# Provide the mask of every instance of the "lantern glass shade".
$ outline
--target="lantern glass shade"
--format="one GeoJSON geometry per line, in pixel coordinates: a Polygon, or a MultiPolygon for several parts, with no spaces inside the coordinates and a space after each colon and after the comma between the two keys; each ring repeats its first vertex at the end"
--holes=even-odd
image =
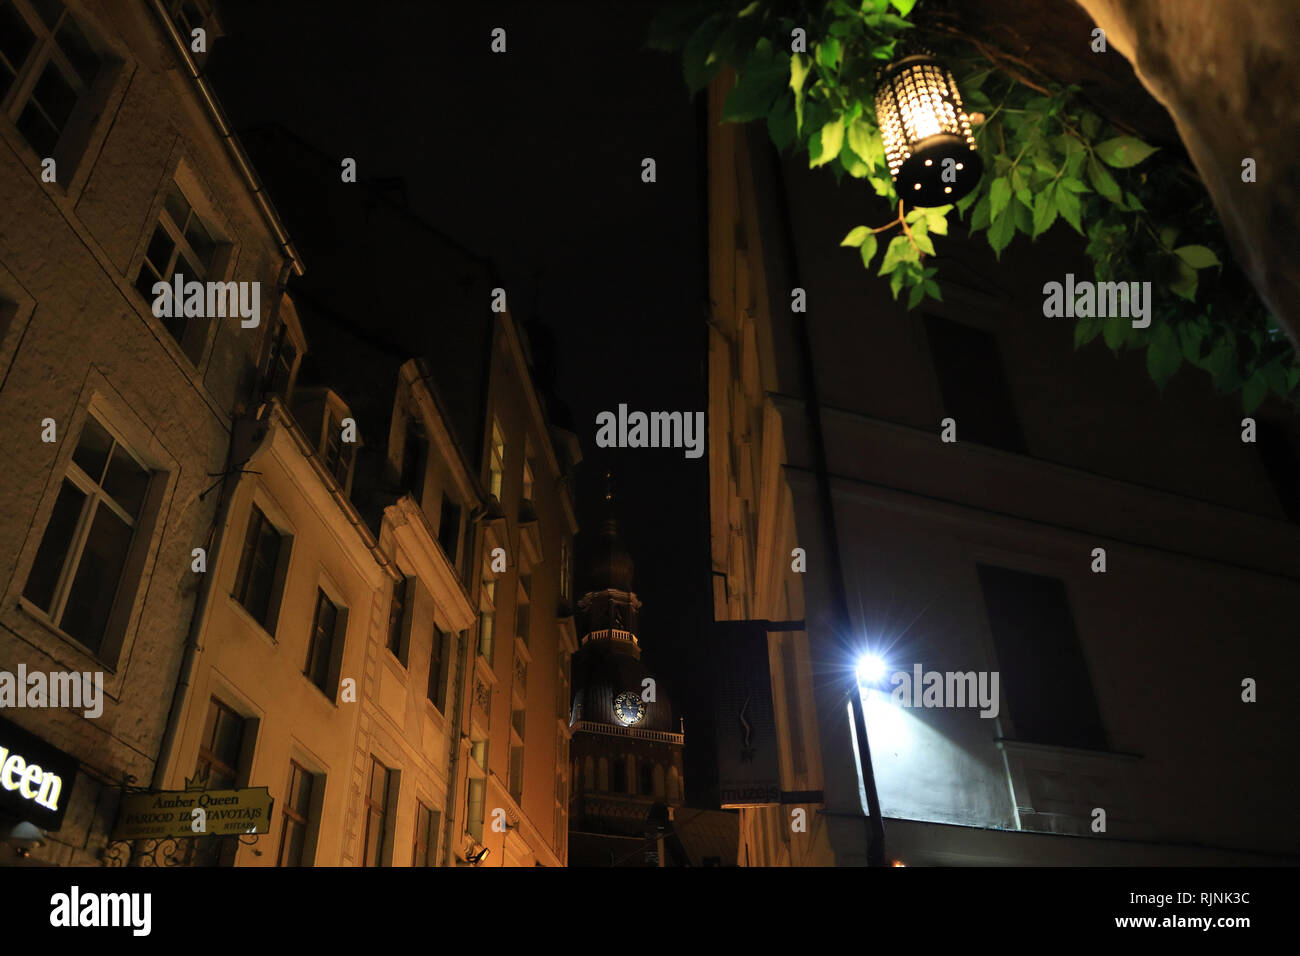
{"type": "Polygon", "coordinates": [[[982,173],[982,165],[956,83],[948,69],[929,55],[919,54],[900,59],[885,70],[875,95],[876,115],[890,172],[900,198],[915,206],[937,206],[955,202],[976,187],[982,173]]]}

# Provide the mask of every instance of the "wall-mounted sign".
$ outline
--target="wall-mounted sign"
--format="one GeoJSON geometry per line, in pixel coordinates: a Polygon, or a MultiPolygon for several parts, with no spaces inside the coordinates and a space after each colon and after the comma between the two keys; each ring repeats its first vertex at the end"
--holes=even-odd
{"type": "Polygon", "coordinates": [[[61,825],[72,790],[78,767],[76,759],[44,742],[40,738],[9,721],[0,718],[0,809],[47,831],[57,831],[61,825]]]}
{"type": "Polygon", "coordinates": [[[716,622],[713,629],[717,686],[715,716],[721,806],[725,808],[750,807],[781,804],[781,793],[778,750],[768,654],[767,622],[716,622]]]}
{"type": "Polygon", "coordinates": [[[112,834],[112,840],[156,839],[210,835],[221,836],[269,833],[273,801],[266,787],[220,790],[156,791],[126,794],[122,800],[117,823],[112,834]]]}

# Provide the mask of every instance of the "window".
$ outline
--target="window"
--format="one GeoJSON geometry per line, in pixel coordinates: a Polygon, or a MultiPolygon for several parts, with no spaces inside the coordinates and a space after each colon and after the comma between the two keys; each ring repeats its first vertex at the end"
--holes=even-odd
{"type": "Polygon", "coordinates": [[[387,645],[390,652],[405,665],[407,646],[405,638],[409,631],[410,604],[413,594],[412,579],[407,576],[394,584],[389,616],[387,645]]]}
{"type": "Polygon", "coordinates": [[[293,375],[298,356],[297,349],[290,338],[287,324],[281,321],[271,353],[266,382],[266,393],[277,395],[285,401],[289,401],[293,380],[293,375]]]}
{"type": "MultiPolygon", "coordinates": [[[[194,780],[208,790],[232,789],[240,785],[239,770],[242,756],[244,752],[247,721],[234,710],[216,698],[211,697],[195,767],[194,780]]],[[[235,843],[215,836],[195,838],[181,856],[181,863],[198,866],[230,866],[234,864],[235,843]]]]}
{"type": "Polygon", "coordinates": [[[628,793],[627,768],[627,764],[625,758],[621,757],[614,757],[612,767],[612,791],[618,793],[628,793]]]}
{"type": "Polygon", "coordinates": [[[467,831],[474,840],[481,843],[483,838],[483,828],[485,804],[485,780],[481,778],[470,777],[467,789],[467,831]]]}
{"type": "Polygon", "coordinates": [[[516,605],[516,634],[526,647],[529,642],[530,608],[531,574],[519,574],[519,593],[516,605]]]}
{"type": "Polygon", "coordinates": [[[959,440],[970,441],[1023,454],[1025,447],[1006,381],[996,340],[987,332],[935,316],[926,316],[926,325],[941,393],[944,413],[955,420],[959,440]]]}
{"type": "Polygon", "coordinates": [[[423,423],[419,418],[417,411],[413,409],[408,412],[403,449],[401,487],[410,492],[416,502],[422,504],[426,481],[429,446],[423,423]]]}
{"type": "Polygon", "coordinates": [[[389,808],[391,772],[380,761],[372,756],[369,783],[365,800],[366,823],[365,842],[363,849],[363,865],[367,867],[378,867],[386,864],[387,822],[389,808]]]}
{"type": "Polygon", "coordinates": [[[290,549],[288,537],[280,533],[257,506],[253,506],[239,566],[233,596],[270,635],[275,633],[282,586],[290,549]]]}
{"type": "Polygon", "coordinates": [[[504,438],[498,422],[494,419],[492,423],[492,437],[490,453],[490,494],[500,501],[502,492],[504,474],[505,448],[504,438]]]}
{"type": "Polygon", "coordinates": [[[111,622],[117,616],[115,632],[125,625],[121,618],[128,612],[132,596],[126,568],[152,476],[150,471],[92,415],[88,415],[64,476],[23,592],[25,598],[45,612],[62,631],[94,652],[100,652],[111,622]]]}
{"type": "Polygon", "coordinates": [[[534,478],[530,461],[525,461],[523,472],[523,486],[521,496],[524,501],[532,501],[534,492],[534,478]]]}
{"type": "MultiPolygon", "coordinates": [[[[174,181],[169,187],[159,219],[148,245],[136,281],[136,288],[151,308],[155,298],[153,289],[156,282],[170,282],[178,272],[186,281],[204,281],[212,274],[219,242],[200,218],[174,181]]],[[[160,319],[193,364],[199,363],[206,342],[209,318],[179,314],[182,310],[173,302],[172,316],[160,319]]]]}
{"type": "Polygon", "coordinates": [[[461,519],[461,508],[444,492],[442,498],[440,518],[438,533],[438,541],[444,553],[453,566],[459,570],[458,557],[458,549],[460,537],[461,519]]]}
{"type": "Polygon", "coordinates": [[[329,599],[323,590],[318,589],[311,633],[309,637],[307,657],[303,674],[329,698],[333,699],[335,682],[334,663],[336,657],[342,657],[337,652],[341,647],[345,615],[342,610],[329,599]]]}
{"type": "Polygon", "coordinates": [[[421,802],[417,802],[414,851],[412,865],[418,867],[436,867],[437,851],[439,839],[440,812],[429,808],[421,802]]]}
{"type": "Polygon", "coordinates": [[[1104,750],[1107,742],[1083,653],[1076,634],[1064,583],[1058,579],[1005,568],[979,565],[978,570],[998,660],[1000,678],[1018,739],[1042,744],[1104,750]]]}
{"type": "Polygon", "coordinates": [[[640,766],[640,793],[643,795],[654,795],[654,768],[653,764],[643,762],[640,766]]]}
{"type": "Polygon", "coordinates": [[[343,440],[343,430],[342,417],[331,411],[327,416],[325,433],[322,444],[322,461],[342,489],[348,489],[348,479],[354,454],[355,442],[347,442],[343,440]]]}
{"type": "Polygon", "coordinates": [[[487,760],[489,741],[485,738],[472,741],[470,752],[472,758],[482,772],[486,773],[487,769],[487,760]]]}
{"type": "Polygon", "coordinates": [[[492,655],[494,642],[495,604],[495,592],[496,586],[495,575],[490,569],[490,565],[485,565],[484,577],[482,584],[480,607],[478,653],[485,658],[490,666],[492,661],[492,655]]]}
{"type": "Polygon", "coordinates": [[[440,712],[445,712],[447,683],[447,662],[450,656],[449,651],[450,634],[435,626],[432,637],[431,657],[428,679],[428,698],[440,712]]]}
{"type": "Polygon", "coordinates": [[[277,866],[294,867],[304,865],[304,855],[311,822],[312,806],[316,777],[294,761],[290,761],[290,777],[282,820],[282,832],[277,866]]]}
{"type": "Polygon", "coordinates": [[[511,745],[510,753],[509,784],[510,797],[519,805],[522,797],[523,781],[524,748],[522,744],[511,745]]]}
{"type": "Polygon", "coordinates": [[[9,0],[0,3],[0,98],[6,114],[40,158],[55,157],[99,74],[104,61],[75,17],[57,0],[9,0]]]}

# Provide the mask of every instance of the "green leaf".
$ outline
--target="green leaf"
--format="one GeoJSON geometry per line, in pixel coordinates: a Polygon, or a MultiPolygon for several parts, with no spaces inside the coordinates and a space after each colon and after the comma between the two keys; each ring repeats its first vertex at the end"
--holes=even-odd
{"type": "Polygon", "coordinates": [[[1242,387],[1242,406],[1245,413],[1250,414],[1256,410],[1268,394],[1268,383],[1263,375],[1258,371],[1250,377],[1242,387]]]}
{"type": "Polygon", "coordinates": [[[1095,318],[1085,318],[1077,321],[1074,330],[1074,344],[1075,350],[1094,339],[1101,333],[1104,320],[1095,318]]]}
{"type": "Polygon", "coordinates": [[[1102,121],[1098,115],[1089,111],[1086,111],[1081,114],[1080,123],[1083,131],[1089,139],[1095,139],[1101,129],[1102,121]]]}
{"type": "Polygon", "coordinates": [[[910,310],[916,307],[920,303],[924,296],[924,284],[919,284],[911,287],[907,305],[907,309],[910,310]]]}
{"type": "Polygon", "coordinates": [[[917,260],[917,250],[905,236],[900,235],[893,238],[887,248],[879,270],[877,274],[882,276],[896,269],[902,263],[917,260]]]}
{"type": "Polygon", "coordinates": [[[838,69],[841,53],[841,46],[839,40],[833,37],[829,37],[815,47],[817,62],[830,72],[838,69]]]}
{"type": "Polygon", "coordinates": [[[935,255],[935,249],[923,222],[918,222],[912,230],[912,238],[922,253],[929,255],[935,255]]]}
{"type": "Polygon", "coordinates": [[[725,101],[721,116],[723,121],[743,123],[766,116],[778,96],[783,94],[788,67],[784,54],[763,56],[756,53],[749,59],[725,101]]]}
{"type": "Polygon", "coordinates": [[[757,11],[761,6],[761,0],[755,0],[736,14],[737,18],[743,18],[751,15],[757,11]]]}
{"type": "Polygon", "coordinates": [[[882,141],[878,132],[870,123],[859,117],[852,122],[847,128],[846,135],[849,148],[865,162],[873,166],[883,165],[884,154],[882,141]]]}
{"type": "Polygon", "coordinates": [[[858,226],[851,230],[842,241],[839,245],[843,246],[860,247],[865,240],[867,236],[871,234],[870,229],[866,226],[858,226]]]}
{"type": "Polygon", "coordinates": [[[1057,209],[1061,217],[1067,221],[1078,233],[1083,234],[1080,218],[1081,214],[1080,201],[1077,195],[1064,188],[1058,188],[1053,191],[1057,209]]]}
{"type": "Polygon", "coordinates": [[[1104,166],[1094,157],[1089,157],[1087,164],[1087,172],[1089,181],[1094,189],[1100,194],[1112,202],[1119,204],[1122,200],[1121,191],[1119,185],[1104,166]]]}
{"type": "Polygon", "coordinates": [[[897,10],[900,16],[905,17],[909,14],[915,5],[916,0],[890,0],[890,4],[897,10]]]}
{"type": "Polygon", "coordinates": [[[811,69],[811,62],[805,55],[797,53],[791,57],[789,86],[794,91],[795,97],[796,131],[802,133],[803,121],[803,107],[804,99],[803,86],[807,76],[811,69]]]}
{"type": "Polygon", "coordinates": [[[948,214],[952,208],[952,204],[939,207],[926,207],[926,220],[928,232],[932,234],[943,235],[948,235],[948,214]]]}
{"type": "Polygon", "coordinates": [[[1073,193],[1084,193],[1090,191],[1087,185],[1080,181],[1071,177],[1067,176],[1060,181],[1061,186],[1073,193]]]}
{"type": "Polygon", "coordinates": [[[780,152],[784,152],[795,140],[797,135],[795,113],[789,97],[781,96],[767,116],[767,125],[770,137],[780,152]]]}
{"type": "Polygon", "coordinates": [[[1015,223],[1014,216],[1005,209],[1001,215],[993,219],[988,231],[987,238],[996,255],[1000,260],[1000,253],[1009,244],[1015,233],[1015,223]]]}
{"type": "Polygon", "coordinates": [[[901,270],[894,270],[890,277],[890,288],[894,299],[896,300],[902,285],[904,276],[901,270]]]}
{"type": "Polygon", "coordinates": [[[1037,194],[1034,205],[1033,216],[1033,228],[1032,237],[1035,238],[1050,228],[1057,216],[1058,210],[1054,197],[1055,189],[1049,188],[1037,194]]]}
{"type": "Polygon", "coordinates": [[[1158,149],[1134,137],[1120,136],[1105,141],[1096,145],[1094,149],[1097,156],[1108,165],[1118,168],[1130,168],[1140,163],[1158,149]]]}
{"type": "Polygon", "coordinates": [[[990,225],[989,204],[989,196],[985,193],[976,204],[973,211],[970,224],[969,231],[973,233],[978,230],[986,228],[990,225]]]}
{"type": "Polygon", "coordinates": [[[990,203],[990,216],[995,219],[1005,210],[1011,196],[1011,185],[1007,178],[1000,177],[992,181],[989,193],[990,203]]]}
{"type": "Polygon", "coordinates": [[[1102,320],[1104,341],[1112,351],[1118,351],[1131,328],[1130,320],[1109,318],[1102,320]]]}
{"type": "Polygon", "coordinates": [[[1186,245],[1173,250],[1174,254],[1184,263],[1196,270],[1207,268],[1211,266],[1222,267],[1222,264],[1212,250],[1202,245],[1186,245]]]}
{"type": "Polygon", "coordinates": [[[1147,350],[1146,362],[1148,373],[1161,391],[1178,369],[1184,359],[1178,337],[1168,324],[1160,323],[1152,331],[1147,350]]]}
{"type": "Polygon", "coordinates": [[[825,164],[838,156],[841,150],[844,134],[843,120],[838,118],[827,123],[822,127],[819,139],[821,147],[819,155],[815,158],[810,155],[810,168],[815,168],[825,164]]]}
{"type": "Polygon", "coordinates": [[[726,22],[726,14],[718,13],[705,20],[695,31],[687,42],[683,54],[683,67],[685,80],[691,93],[697,92],[707,85],[722,65],[720,59],[711,59],[710,55],[715,41],[723,30],[726,22]]]}
{"type": "Polygon", "coordinates": [[[930,278],[923,281],[923,287],[926,294],[940,302],[943,301],[939,284],[930,278]]]}
{"type": "Polygon", "coordinates": [[[860,252],[862,263],[864,268],[868,268],[877,250],[878,244],[878,238],[876,234],[869,232],[860,245],[860,252]]]}
{"type": "Polygon", "coordinates": [[[1198,282],[1196,271],[1180,259],[1174,259],[1178,278],[1169,283],[1169,288],[1177,295],[1189,301],[1194,301],[1198,282]]]}

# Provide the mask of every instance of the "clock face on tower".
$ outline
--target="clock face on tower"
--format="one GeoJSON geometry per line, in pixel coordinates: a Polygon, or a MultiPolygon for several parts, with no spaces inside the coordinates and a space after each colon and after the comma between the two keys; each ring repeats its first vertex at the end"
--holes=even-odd
{"type": "Polygon", "coordinates": [[[629,726],[640,722],[645,714],[645,704],[637,693],[630,692],[622,692],[615,697],[613,707],[616,718],[622,723],[629,726]]]}

